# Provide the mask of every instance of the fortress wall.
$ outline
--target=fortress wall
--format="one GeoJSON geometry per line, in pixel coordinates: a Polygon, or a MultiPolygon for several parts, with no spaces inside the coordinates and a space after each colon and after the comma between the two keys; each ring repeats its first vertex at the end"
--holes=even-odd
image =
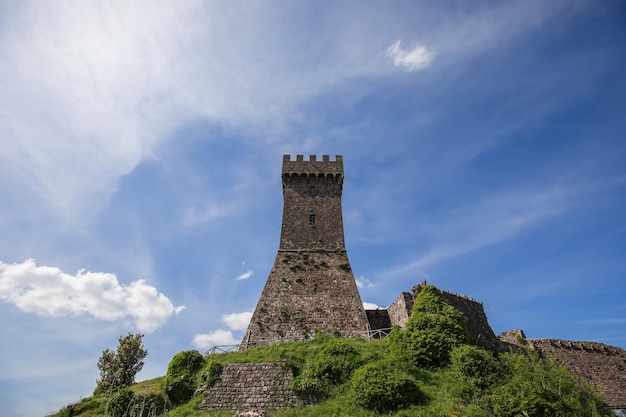
{"type": "Polygon", "coordinates": [[[271,410],[298,405],[302,403],[291,389],[291,384],[294,378],[292,371],[285,364],[277,363],[241,363],[237,364],[224,364],[220,379],[209,388],[203,387],[201,392],[204,396],[198,408],[201,411],[221,410],[235,412],[240,412],[255,409],[271,410]]]}
{"type": "Polygon", "coordinates": [[[414,301],[412,294],[407,292],[403,292],[398,296],[397,300],[388,306],[387,309],[391,325],[392,326],[398,325],[401,328],[405,328],[406,322],[410,316],[412,312],[414,301]]]}
{"type": "Polygon", "coordinates": [[[484,311],[483,304],[468,297],[459,295],[444,291],[443,295],[449,303],[462,313],[465,321],[467,332],[467,336],[471,344],[477,344],[492,349],[500,349],[500,343],[489,324],[487,317],[484,311]]]}
{"type": "Polygon", "coordinates": [[[617,347],[595,342],[570,341],[554,339],[527,339],[527,345],[533,350],[538,350],[548,357],[557,361],[596,387],[603,393],[609,405],[616,408],[626,408],[626,351],[617,347]]]}

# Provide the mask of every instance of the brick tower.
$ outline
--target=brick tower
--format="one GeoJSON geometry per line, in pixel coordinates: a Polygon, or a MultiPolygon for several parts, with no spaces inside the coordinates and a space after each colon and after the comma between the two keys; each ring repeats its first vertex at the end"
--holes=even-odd
{"type": "Polygon", "coordinates": [[[278,253],[243,340],[243,346],[277,343],[283,340],[307,339],[319,331],[330,333],[337,331],[344,337],[362,335],[370,328],[345,250],[341,202],[343,179],[343,158],[338,154],[332,162],[325,154],[320,162],[313,154],[307,162],[299,154],[293,162],[289,155],[283,155],[282,178],[284,204],[280,244],[278,253]]]}

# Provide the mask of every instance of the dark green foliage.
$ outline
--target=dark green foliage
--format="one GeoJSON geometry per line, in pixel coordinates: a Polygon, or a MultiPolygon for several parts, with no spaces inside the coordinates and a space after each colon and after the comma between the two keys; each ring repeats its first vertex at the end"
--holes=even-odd
{"type": "Polygon", "coordinates": [[[418,367],[426,367],[430,368],[444,366],[448,363],[451,350],[466,341],[465,325],[462,314],[445,300],[440,290],[431,285],[427,285],[421,290],[414,306],[412,314],[407,322],[405,331],[395,328],[390,337],[390,349],[399,359],[407,361],[418,367]]]}
{"type": "Polygon", "coordinates": [[[125,387],[117,391],[111,398],[106,407],[105,415],[112,417],[126,417],[155,416],[162,415],[167,409],[168,402],[166,397],[162,394],[154,394],[140,395],[133,392],[130,388],[125,387]]]}
{"type": "Polygon", "coordinates": [[[470,385],[481,390],[487,388],[497,381],[500,373],[501,367],[498,361],[491,352],[475,346],[463,345],[453,349],[450,356],[452,365],[465,379],[470,385]]]}
{"type": "Polygon", "coordinates": [[[545,417],[594,417],[603,415],[600,398],[590,386],[576,377],[566,368],[552,361],[540,357],[532,352],[526,355],[508,353],[501,356],[502,365],[505,372],[502,384],[495,387],[486,399],[489,407],[494,415],[505,417],[514,416],[545,417]]]}
{"type": "Polygon", "coordinates": [[[202,375],[204,379],[204,383],[207,387],[211,387],[216,381],[220,379],[220,377],[222,370],[222,364],[213,360],[212,360],[207,363],[208,364],[204,367],[202,375]]]}
{"type": "Polygon", "coordinates": [[[106,415],[112,417],[125,417],[129,415],[131,406],[131,401],[133,401],[134,395],[128,388],[122,388],[117,391],[111,398],[107,406],[106,415]]]}
{"type": "Polygon", "coordinates": [[[425,397],[419,388],[417,381],[412,375],[399,371],[393,363],[386,361],[379,361],[365,365],[354,372],[352,379],[351,388],[354,400],[356,404],[366,409],[381,413],[392,412],[424,401],[425,397]]]}
{"type": "Polygon", "coordinates": [[[100,378],[97,382],[95,393],[107,393],[114,392],[121,388],[134,384],[136,374],[142,369],[144,364],[143,360],[147,355],[147,351],[142,344],[143,334],[137,334],[133,335],[129,333],[127,336],[121,336],[118,341],[119,343],[116,351],[114,352],[108,349],[104,350],[98,361],[98,367],[100,370],[100,378]]]}
{"type": "Polygon", "coordinates": [[[197,386],[196,379],[196,375],[202,367],[204,362],[203,357],[199,352],[194,350],[190,351],[184,351],[177,354],[169,363],[165,383],[165,391],[170,401],[174,404],[180,404],[189,400],[192,396],[197,386]]]}
{"type": "Polygon", "coordinates": [[[362,359],[360,353],[351,341],[328,336],[316,335],[317,341],[324,340],[315,354],[308,357],[305,362],[301,372],[294,380],[292,387],[307,403],[314,402],[329,395],[332,387],[347,381],[354,370],[362,364],[362,359]]]}

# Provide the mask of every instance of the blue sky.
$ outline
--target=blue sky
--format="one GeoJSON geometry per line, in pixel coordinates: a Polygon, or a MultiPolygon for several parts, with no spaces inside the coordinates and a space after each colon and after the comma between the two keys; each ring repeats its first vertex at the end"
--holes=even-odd
{"type": "Polygon", "coordinates": [[[626,348],[626,140],[626,8],[621,1],[510,1],[506,2],[334,1],[188,1],[174,2],[0,1],[0,317],[0,414],[18,416],[44,415],[91,394],[98,377],[97,360],[104,348],[115,348],[119,335],[142,331],[149,354],[139,380],[163,375],[172,356],[183,350],[239,341],[267,277],[278,247],[282,206],[280,172],[283,154],[343,154],[345,170],[343,205],[346,245],[364,302],[385,306],[424,278],[440,288],[481,300],[495,333],[521,327],[529,337],[596,341],[626,348]]]}

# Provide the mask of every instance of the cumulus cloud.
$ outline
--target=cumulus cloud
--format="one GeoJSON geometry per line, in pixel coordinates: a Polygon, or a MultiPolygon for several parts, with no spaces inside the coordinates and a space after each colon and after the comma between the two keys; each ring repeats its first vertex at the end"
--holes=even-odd
{"type": "Polygon", "coordinates": [[[249,310],[249,312],[236,313],[228,314],[222,316],[222,321],[229,327],[234,330],[246,330],[252,316],[253,312],[249,310]]]}
{"type": "Polygon", "coordinates": [[[169,299],[152,286],[146,284],[144,280],[137,280],[127,286],[121,285],[114,274],[81,270],[75,275],[64,273],[58,268],[46,266],[37,266],[34,260],[29,259],[20,264],[6,264],[0,261],[0,299],[14,305],[23,311],[46,317],[75,317],[87,314],[99,319],[111,321],[132,318],[140,331],[149,333],[164,325],[171,316],[183,310],[184,306],[175,307],[169,299]]]}
{"type": "Polygon", "coordinates": [[[221,329],[204,334],[196,334],[194,337],[192,342],[193,346],[199,349],[208,349],[213,346],[226,345],[233,345],[239,343],[234,338],[232,333],[233,332],[221,329]]]}
{"type": "Polygon", "coordinates": [[[376,310],[381,308],[381,307],[374,303],[364,302],[363,301],[363,306],[365,310],[376,310]]]}
{"type": "Polygon", "coordinates": [[[240,275],[236,278],[237,281],[244,280],[245,280],[251,277],[254,273],[252,270],[249,270],[244,273],[240,275]]]}
{"type": "Polygon", "coordinates": [[[389,47],[386,51],[387,56],[391,58],[395,66],[402,67],[411,72],[422,70],[430,65],[435,56],[434,52],[430,51],[424,46],[420,44],[416,44],[412,49],[406,50],[401,47],[401,40],[399,39],[389,47]]]}
{"type": "MultiPolygon", "coordinates": [[[[204,334],[196,334],[193,339],[192,344],[199,349],[208,349],[214,346],[225,345],[234,345],[239,343],[239,340],[235,339],[232,331],[221,329],[220,329],[204,334]]],[[[246,330],[253,313],[251,310],[247,312],[235,313],[222,315],[222,320],[231,330],[246,330]]]]}

